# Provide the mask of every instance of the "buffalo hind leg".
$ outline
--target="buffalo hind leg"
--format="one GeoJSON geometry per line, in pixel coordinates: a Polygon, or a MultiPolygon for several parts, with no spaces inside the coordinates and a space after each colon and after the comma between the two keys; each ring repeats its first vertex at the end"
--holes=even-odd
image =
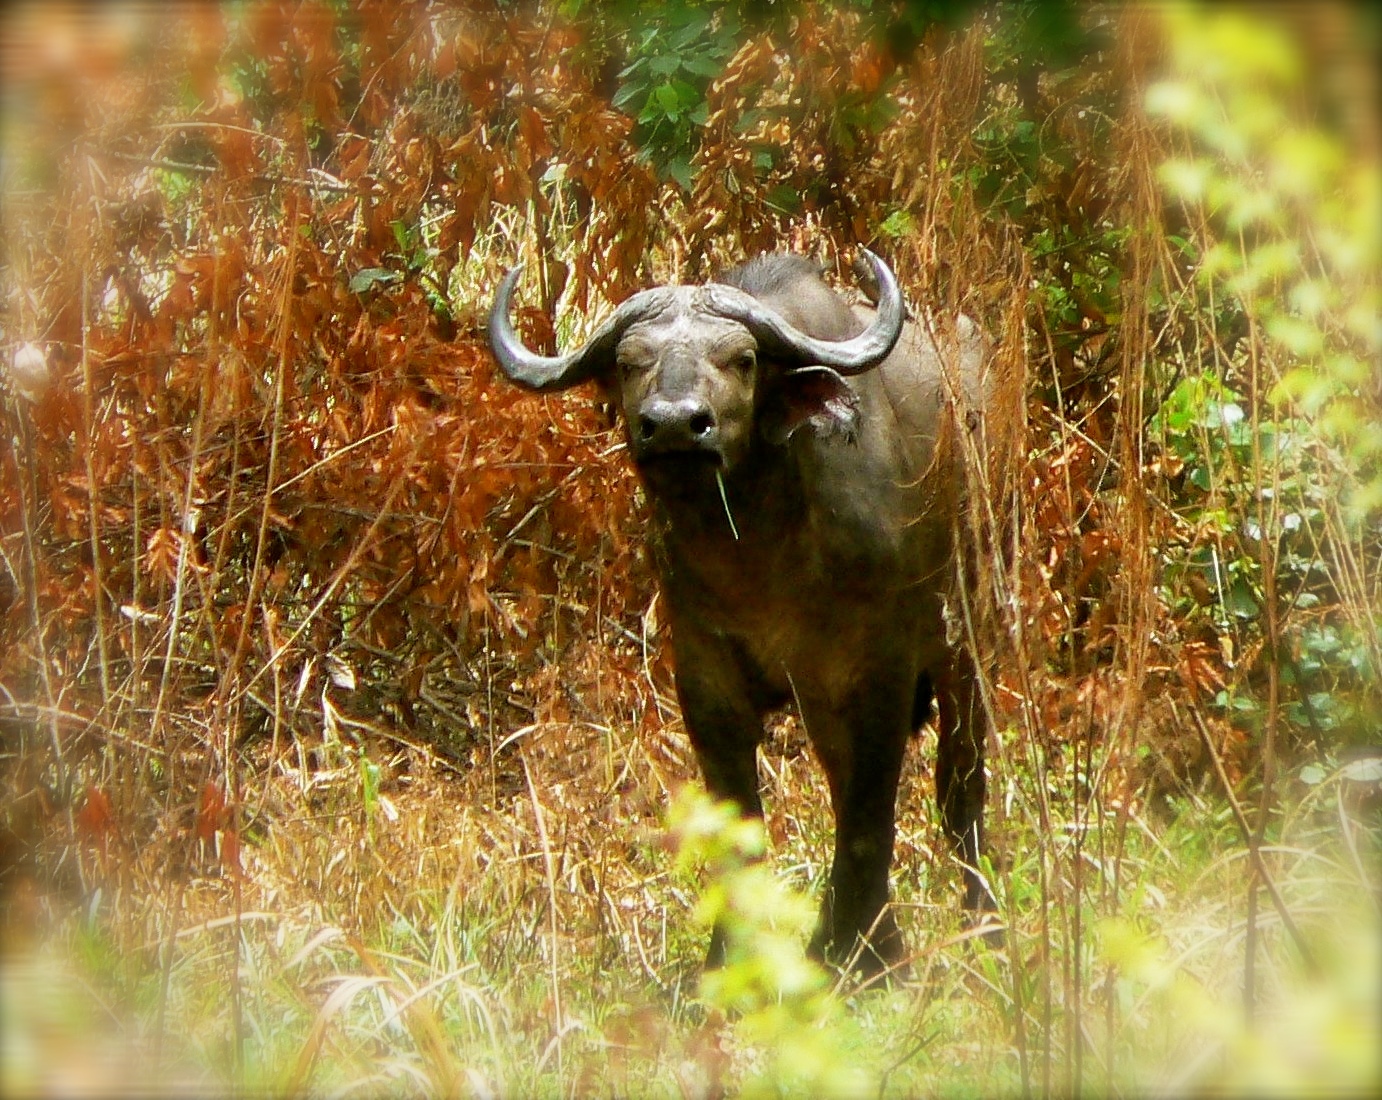
{"type": "Polygon", "coordinates": [[[978,869],[980,853],[983,849],[983,817],[985,797],[984,749],[987,720],[979,694],[976,670],[967,651],[958,647],[937,675],[935,684],[939,711],[939,734],[936,766],[937,798],[943,827],[963,868],[965,909],[991,911],[997,906],[978,869]]]}

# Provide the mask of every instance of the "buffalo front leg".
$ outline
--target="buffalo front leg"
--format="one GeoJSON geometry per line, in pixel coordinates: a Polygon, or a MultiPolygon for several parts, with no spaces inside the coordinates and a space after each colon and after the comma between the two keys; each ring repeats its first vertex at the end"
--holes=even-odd
{"type": "Polygon", "coordinates": [[[976,669],[967,651],[957,648],[935,678],[939,715],[939,730],[936,769],[937,795],[942,824],[964,872],[964,908],[975,910],[994,910],[994,901],[977,867],[983,843],[983,816],[986,784],[984,765],[984,753],[987,719],[979,693],[976,669]]]}
{"type": "Polygon", "coordinates": [[[861,691],[853,705],[840,712],[803,701],[803,716],[810,736],[828,776],[836,824],[834,857],[817,930],[810,946],[811,956],[852,967],[864,977],[875,975],[898,961],[903,953],[903,941],[888,905],[888,881],[894,846],[896,799],[913,699],[896,687],[913,682],[903,675],[861,691]]]}
{"type": "MultiPolygon", "coordinates": [[[[756,703],[742,670],[721,646],[705,643],[685,630],[675,635],[676,685],[684,721],[708,791],[714,799],[732,801],[745,816],[763,817],[758,779],[756,749],[763,735],[762,712],[756,703]]],[[[721,921],[713,929],[705,964],[710,969],[725,963],[726,931],[721,921]]]]}

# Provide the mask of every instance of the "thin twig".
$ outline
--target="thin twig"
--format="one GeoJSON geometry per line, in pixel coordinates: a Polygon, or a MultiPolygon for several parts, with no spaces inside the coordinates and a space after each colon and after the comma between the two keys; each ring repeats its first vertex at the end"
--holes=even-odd
{"type": "Polygon", "coordinates": [[[84,456],[87,490],[90,550],[92,558],[93,600],[99,672],[103,707],[108,708],[112,700],[109,673],[109,659],[105,626],[104,600],[105,594],[103,579],[98,498],[94,451],[98,441],[95,380],[90,343],[91,316],[88,274],[83,269],[81,296],[82,329],[81,334],[81,357],[83,377],[83,409],[87,435],[84,456]]]}
{"type": "MultiPolygon", "coordinates": [[[[257,173],[247,177],[254,182],[277,186],[289,186],[336,193],[353,193],[360,189],[356,186],[340,181],[317,169],[311,169],[320,179],[303,179],[265,173],[257,173]]],[[[119,160],[145,167],[209,178],[225,172],[222,167],[174,161],[165,158],[147,157],[113,151],[109,151],[106,155],[119,160]]]]}

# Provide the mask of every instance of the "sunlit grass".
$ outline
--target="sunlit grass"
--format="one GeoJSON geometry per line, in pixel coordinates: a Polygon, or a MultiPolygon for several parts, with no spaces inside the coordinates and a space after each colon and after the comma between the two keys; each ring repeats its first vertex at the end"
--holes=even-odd
{"type": "MultiPolygon", "coordinates": [[[[707,1010],[696,974],[707,930],[694,919],[702,876],[673,870],[658,828],[596,876],[564,875],[551,895],[534,852],[520,859],[509,845],[533,815],[521,802],[485,818],[442,804],[440,791],[410,809],[453,831],[446,852],[473,851],[473,858],[413,860],[414,875],[383,884],[362,873],[352,891],[327,891],[311,877],[364,830],[283,823],[294,843],[266,844],[251,856],[257,879],[278,885],[247,890],[243,919],[186,924],[172,936],[165,994],[158,950],[132,951],[103,932],[149,917],[145,900],[128,894],[97,921],[70,912],[5,964],[7,1095],[40,1091],[66,1081],[119,1082],[129,1090],[239,1087],[251,1092],[409,1094],[481,1089],[500,1095],[558,1095],[576,1091],[674,1095],[697,1082],[752,1080],[786,1035],[707,1010]],[[561,907],[560,937],[549,935],[548,908],[561,907]]],[[[1074,986],[1068,916],[1043,957],[1040,897],[1025,886],[1039,838],[1015,831],[1015,859],[995,877],[1016,918],[1001,946],[974,937],[954,905],[946,870],[920,894],[899,884],[900,920],[912,953],[906,973],[881,990],[840,991],[845,1003],[819,1020],[820,1042],[847,1056],[869,1094],[1016,1095],[1026,1087],[1068,1090],[1077,1045],[1086,1090],[1173,1091],[1204,1086],[1247,1092],[1358,1084],[1377,1075],[1376,1048],[1363,1040],[1379,1020],[1374,965],[1379,932],[1371,889],[1347,855],[1337,810],[1314,799],[1270,853],[1278,885],[1318,956],[1321,970],[1309,975],[1270,911],[1260,914],[1258,1026],[1247,1028],[1241,1002],[1245,857],[1229,821],[1212,830],[1192,807],[1153,833],[1135,830],[1128,841],[1117,892],[1103,879],[1081,900],[1087,925],[1074,986]]],[[[790,836],[769,848],[769,872],[786,888],[812,841],[790,836]]],[[[399,822],[375,830],[382,857],[418,850],[399,822]]],[[[1377,838],[1346,816],[1356,841],[1375,858],[1377,838]]],[[[567,829],[559,807],[548,806],[549,828],[567,829]]]]}

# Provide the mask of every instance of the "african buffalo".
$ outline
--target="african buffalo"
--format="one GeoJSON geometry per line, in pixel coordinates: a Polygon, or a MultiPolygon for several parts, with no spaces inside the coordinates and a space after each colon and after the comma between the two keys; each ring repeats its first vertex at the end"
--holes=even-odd
{"type": "MultiPolygon", "coordinates": [[[[826,284],[816,264],[790,254],[761,256],[704,285],[647,289],[624,302],[581,347],[551,358],[525,349],[508,319],[519,267],[509,272],[498,289],[487,329],[492,352],[509,379],[532,390],[553,391],[595,378],[621,411],[629,448],[655,514],[655,549],[671,630],[677,691],[687,729],[709,790],[761,816],[756,754],[768,711],[794,701],[828,778],[836,826],[834,862],[811,952],[870,974],[898,959],[903,944],[887,904],[898,783],[907,741],[939,701],[938,798],[943,824],[963,866],[966,907],[986,908],[988,893],[976,866],[982,842],[986,719],[957,607],[958,541],[966,481],[963,432],[982,440],[985,342],[968,319],[959,319],[954,353],[944,361],[920,324],[910,321],[888,265],[864,252],[877,283],[876,308],[852,307],[826,284]]],[[[715,935],[708,962],[719,962],[723,945],[715,935]]]]}

